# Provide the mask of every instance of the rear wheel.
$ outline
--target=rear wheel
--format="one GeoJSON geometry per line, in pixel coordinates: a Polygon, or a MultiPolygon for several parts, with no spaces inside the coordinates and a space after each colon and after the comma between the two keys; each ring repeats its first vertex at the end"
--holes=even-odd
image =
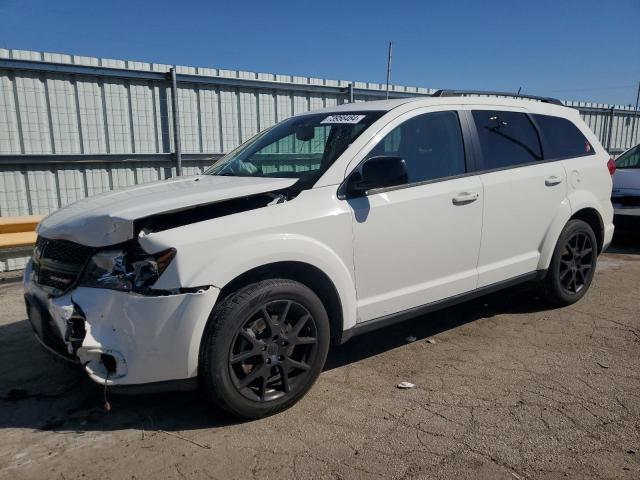
{"type": "Polygon", "coordinates": [[[325,361],[329,345],[329,323],[326,311],[317,295],[307,287],[297,282],[285,279],[264,280],[243,288],[218,304],[212,313],[203,344],[200,378],[205,391],[215,404],[232,413],[245,418],[257,418],[267,416],[287,408],[300,399],[314,383],[321,371],[325,361]]]}
{"type": "Polygon", "coordinates": [[[563,306],[577,302],[588,290],[595,272],[597,257],[597,243],[594,232],[588,224],[581,220],[570,220],[563,230],[558,240],[545,281],[546,296],[552,303],[563,306]]]}

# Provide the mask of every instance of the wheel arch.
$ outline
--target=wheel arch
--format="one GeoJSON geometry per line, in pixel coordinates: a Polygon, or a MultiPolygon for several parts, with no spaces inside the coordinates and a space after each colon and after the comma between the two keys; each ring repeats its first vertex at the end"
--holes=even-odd
{"type": "Polygon", "coordinates": [[[327,310],[330,323],[332,343],[338,341],[341,335],[344,323],[343,304],[337,288],[329,276],[319,268],[311,264],[299,261],[279,261],[255,267],[238,275],[222,287],[216,303],[224,301],[229,295],[250,284],[269,279],[283,278],[299,282],[313,291],[320,299],[327,310]]]}
{"type": "Polygon", "coordinates": [[[601,216],[595,208],[587,207],[579,210],[571,216],[570,220],[576,219],[581,220],[588,224],[592,229],[596,237],[598,252],[599,255],[602,251],[604,242],[604,224],[601,216]]]}
{"type": "Polygon", "coordinates": [[[594,232],[597,242],[598,254],[602,252],[604,241],[604,224],[602,218],[597,209],[592,206],[586,206],[574,212],[572,212],[567,202],[563,202],[562,207],[558,211],[548,229],[540,249],[540,257],[538,265],[538,270],[544,270],[548,269],[558,240],[564,228],[569,221],[575,219],[583,220],[590,225],[594,232]]]}

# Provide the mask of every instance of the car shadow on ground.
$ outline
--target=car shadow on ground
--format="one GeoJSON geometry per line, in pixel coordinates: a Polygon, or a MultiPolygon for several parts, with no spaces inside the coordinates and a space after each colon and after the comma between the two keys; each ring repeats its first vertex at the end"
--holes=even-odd
{"type": "MultiPolygon", "coordinates": [[[[23,428],[77,433],[131,429],[154,431],[184,431],[218,427],[241,423],[238,419],[214,408],[197,392],[162,393],[132,396],[114,395],[107,390],[106,397],[112,407],[108,413],[105,409],[105,389],[87,379],[81,368],[52,358],[37,342],[27,319],[0,326],[0,428],[23,428]]],[[[541,300],[534,285],[525,284],[479,298],[360,336],[352,338],[347,344],[333,347],[329,353],[324,371],[336,369],[408,344],[410,340],[419,341],[477,320],[503,314],[537,312],[552,308],[541,300]]],[[[638,255],[640,251],[634,244],[617,243],[607,251],[616,254],[638,255]]]]}
{"type": "Polygon", "coordinates": [[[606,251],[607,253],[633,255],[640,255],[640,226],[638,232],[621,232],[623,233],[616,232],[614,235],[613,241],[609,248],[606,251]]]}
{"type": "MultiPolygon", "coordinates": [[[[115,395],[106,390],[106,398],[112,408],[108,413],[105,409],[105,389],[87,379],[80,367],[55,359],[38,345],[27,319],[0,327],[0,366],[0,405],[0,428],[23,428],[64,432],[112,431],[125,429],[183,431],[211,428],[240,423],[237,419],[210,406],[199,392],[158,393],[133,396],[115,395]]],[[[454,329],[466,323],[504,313],[539,311],[549,307],[539,300],[534,290],[525,285],[487,296],[351,339],[349,343],[331,348],[325,367],[325,371],[341,367],[407,344],[408,335],[420,341],[445,330],[454,329]]]]}
{"type": "Polygon", "coordinates": [[[484,318],[490,318],[496,315],[524,313],[543,311],[554,307],[542,301],[539,297],[535,284],[524,284],[484,296],[438,311],[352,338],[348,343],[333,348],[325,365],[325,371],[344,366],[361,360],[402,346],[412,342],[424,340],[444,331],[451,330],[468,323],[484,318]]]}

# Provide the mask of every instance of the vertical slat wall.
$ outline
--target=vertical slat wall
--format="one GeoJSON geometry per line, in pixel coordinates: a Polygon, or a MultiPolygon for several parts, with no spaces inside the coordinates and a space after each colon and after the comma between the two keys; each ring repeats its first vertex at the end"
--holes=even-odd
{"type": "MultiPolygon", "coordinates": [[[[167,84],[149,81],[97,78],[52,73],[29,73],[0,70],[0,154],[111,154],[168,153],[173,151],[171,99],[171,92],[167,84]]],[[[342,103],[346,100],[346,95],[322,94],[287,90],[287,84],[316,85],[347,87],[351,81],[312,78],[207,68],[176,66],[177,73],[227,78],[266,80],[274,82],[273,91],[230,86],[180,84],[178,93],[180,110],[181,143],[184,153],[221,153],[229,151],[259,131],[293,114],[342,103]]],[[[579,109],[585,121],[606,146],[610,122],[612,131],[610,149],[615,150],[625,149],[640,141],[640,124],[632,133],[634,121],[638,123],[632,107],[567,101],[567,105],[579,109]],[[613,107],[615,111],[612,123],[606,110],[613,107]]],[[[169,65],[14,50],[0,49],[0,58],[18,59],[167,73],[169,65]]],[[[433,89],[393,85],[391,90],[409,95],[431,93],[433,89]]],[[[384,97],[384,84],[353,82],[356,88],[367,89],[384,97]]],[[[0,215],[4,215],[4,205],[0,203],[0,215]]],[[[355,101],[360,102],[367,99],[356,96],[355,101]]]]}
{"type": "Polygon", "coordinates": [[[640,116],[635,112],[635,107],[630,105],[624,106],[572,101],[564,101],[565,105],[578,109],[584,121],[598,137],[605,148],[608,146],[609,136],[609,127],[611,123],[611,135],[609,148],[614,152],[620,152],[640,143],[640,116]],[[614,112],[612,117],[610,112],[613,107],[614,112]]]}
{"type": "MultiPolygon", "coordinates": [[[[81,198],[116,188],[167,178],[174,173],[166,161],[92,163],[92,155],[119,154],[166,154],[174,151],[171,91],[167,83],[148,81],[67,75],[53,72],[33,73],[0,69],[0,155],[56,155],[56,162],[0,165],[0,216],[45,214],[81,198]],[[64,160],[64,154],[82,155],[87,161],[80,164],[64,160]]],[[[184,154],[220,154],[231,150],[260,131],[296,113],[343,103],[347,95],[287,90],[287,84],[345,87],[352,82],[263,73],[177,66],[177,73],[231,79],[267,80],[274,83],[273,89],[253,89],[242,86],[179,84],[178,99],[182,150],[184,154]]],[[[172,67],[167,65],[27,51],[0,49],[0,58],[14,59],[165,73],[172,67]]],[[[211,162],[191,161],[185,163],[185,174],[197,174],[211,162]]],[[[379,99],[384,96],[383,85],[358,82],[356,86],[379,92],[379,99]]],[[[427,94],[433,90],[393,86],[396,91],[427,94]]]]}
{"type": "MultiPolygon", "coordinates": [[[[167,178],[173,171],[165,156],[173,151],[173,137],[171,91],[167,83],[143,80],[90,77],[48,72],[37,73],[2,69],[0,73],[0,156],[56,155],[55,161],[0,164],[0,216],[45,214],[84,197],[113,189],[167,178]],[[126,162],[105,160],[104,154],[126,154],[134,160],[126,162]],[[85,162],[65,161],[65,155],[81,155],[85,162]],[[164,160],[148,159],[148,154],[165,154],[164,160]],[[145,161],[135,162],[136,155],[147,154],[145,161]],[[101,161],[92,162],[92,155],[101,155],[101,161]]],[[[197,67],[176,66],[177,73],[239,80],[238,85],[178,84],[178,99],[182,150],[184,154],[220,154],[231,150],[258,132],[293,114],[344,103],[346,94],[316,92],[312,85],[347,87],[352,81],[324,79],[197,67]],[[240,84],[241,79],[273,81],[273,89],[249,88],[240,84]],[[309,91],[291,90],[290,84],[310,85],[309,91]]],[[[579,109],[584,120],[606,146],[611,123],[611,151],[619,151],[640,142],[640,120],[631,107],[614,106],[614,115],[610,117],[610,105],[579,102],[565,102],[569,106],[579,109]]],[[[1,58],[167,73],[170,65],[16,50],[0,49],[1,58]]],[[[370,96],[355,95],[356,102],[384,97],[385,84],[353,82],[355,88],[369,90],[370,96]]],[[[433,89],[392,85],[392,91],[409,95],[433,93],[433,89]]],[[[204,160],[185,161],[185,174],[195,174],[212,162],[204,160]]],[[[0,260],[0,270],[16,267],[16,263],[0,260]]]]}

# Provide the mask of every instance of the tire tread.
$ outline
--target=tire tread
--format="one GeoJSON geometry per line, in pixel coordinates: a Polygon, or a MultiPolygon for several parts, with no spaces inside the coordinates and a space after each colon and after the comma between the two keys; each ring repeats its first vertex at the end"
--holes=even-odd
{"type": "MultiPolygon", "coordinates": [[[[215,367],[212,356],[214,347],[221,344],[219,338],[223,332],[225,321],[232,316],[234,311],[254,297],[257,292],[263,292],[264,297],[268,295],[269,291],[275,289],[305,289],[306,293],[312,295],[322,304],[313,291],[301,283],[287,279],[278,278],[262,280],[246,286],[231,294],[217,303],[212,312],[204,332],[200,358],[199,381],[201,388],[210,401],[223,410],[236,416],[247,418],[260,418],[272,415],[289,407],[299,400],[308,390],[314,382],[309,385],[283,403],[278,403],[270,407],[262,407],[259,413],[252,413],[245,410],[240,410],[218,387],[221,381],[219,372],[215,367]]],[[[326,350],[322,359],[323,364],[326,356],[326,350]]]]}
{"type": "MultiPolygon", "coordinates": [[[[570,305],[581,299],[589,289],[593,276],[581,291],[575,295],[569,295],[563,292],[559,284],[559,280],[556,275],[557,264],[564,248],[564,243],[571,234],[581,230],[585,231],[591,238],[594,250],[594,254],[597,258],[597,241],[594,233],[590,225],[582,220],[578,219],[572,219],[567,222],[560,235],[554,250],[547,274],[542,282],[542,294],[547,301],[554,305],[562,307],[570,305]]],[[[595,266],[596,261],[593,269],[595,274],[595,266]]]]}

